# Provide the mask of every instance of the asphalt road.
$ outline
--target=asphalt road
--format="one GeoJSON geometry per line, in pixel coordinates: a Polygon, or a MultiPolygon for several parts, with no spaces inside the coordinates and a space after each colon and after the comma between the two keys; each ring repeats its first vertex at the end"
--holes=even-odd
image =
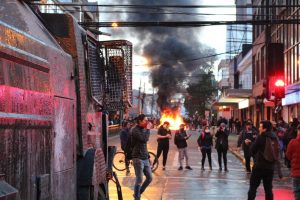
{"type": "MultiPolygon", "coordinates": [[[[190,200],[203,199],[207,200],[224,199],[238,200],[247,199],[247,194],[249,186],[249,179],[250,175],[246,173],[243,163],[235,155],[228,151],[228,166],[229,172],[219,172],[218,169],[217,152],[213,148],[212,159],[213,170],[210,172],[207,159],[205,165],[206,171],[201,171],[201,152],[198,151],[196,142],[200,132],[194,131],[187,131],[193,135],[188,141],[189,157],[190,166],[194,169],[178,171],[178,153],[173,141],[173,138],[170,142],[170,147],[166,169],[164,172],[162,169],[162,165],[160,164],[158,169],[154,172],[154,177],[153,181],[142,196],[142,199],[147,200],[190,200]]],[[[116,171],[120,182],[122,186],[123,198],[125,200],[133,200],[133,188],[135,179],[133,167],[131,167],[131,174],[127,175],[123,172],[116,171]]],[[[291,187],[291,180],[289,179],[286,181],[274,181],[274,189],[273,189],[275,200],[288,200],[293,199],[291,187]]],[[[148,150],[156,153],[157,144],[156,139],[156,130],[151,130],[151,136],[148,145],[148,150]]],[[[118,199],[114,184],[111,181],[110,186],[110,200],[118,199]]],[[[118,150],[120,150],[119,139],[118,135],[113,137],[109,138],[109,145],[116,145],[118,150]]],[[[264,193],[262,183],[258,190],[256,199],[264,199],[264,193]]],[[[231,137],[231,143],[235,145],[235,137],[231,137]]],[[[159,161],[162,162],[162,155],[159,161]]]]}

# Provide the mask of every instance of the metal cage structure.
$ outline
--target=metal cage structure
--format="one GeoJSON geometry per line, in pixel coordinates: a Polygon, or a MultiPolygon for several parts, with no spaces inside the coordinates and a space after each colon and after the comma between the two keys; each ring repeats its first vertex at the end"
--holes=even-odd
{"type": "Polygon", "coordinates": [[[104,85],[103,86],[104,95],[101,101],[103,104],[103,109],[107,111],[111,111],[115,110],[124,109],[131,106],[132,102],[132,45],[129,41],[123,40],[115,40],[111,41],[107,41],[99,42],[99,49],[102,54],[99,58],[100,58],[100,74],[103,74],[104,85]]]}

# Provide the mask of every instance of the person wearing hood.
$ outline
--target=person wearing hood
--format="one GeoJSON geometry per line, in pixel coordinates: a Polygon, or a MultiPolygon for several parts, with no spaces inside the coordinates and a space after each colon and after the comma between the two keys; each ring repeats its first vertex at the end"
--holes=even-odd
{"type": "Polygon", "coordinates": [[[295,200],[300,200],[300,125],[298,125],[297,130],[297,136],[296,138],[291,140],[287,148],[286,156],[291,162],[291,175],[293,178],[293,187],[295,200]]]}
{"type": "Polygon", "coordinates": [[[201,163],[202,165],[201,169],[204,170],[205,170],[204,166],[206,157],[207,154],[209,165],[210,170],[212,170],[211,152],[212,151],[213,141],[213,137],[208,126],[206,126],[205,125],[204,130],[200,135],[197,141],[199,148],[200,151],[201,149],[202,157],[202,161],[201,163]]]}
{"type": "Polygon", "coordinates": [[[263,181],[266,198],[266,200],[273,200],[273,197],[272,184],[274,172],[274,168],[277,162],[275,161],[271,162],[265,159],[263,151],[265,150],[267,137],[269,137],[273,139],[277,139],[275,133],[272,132],[272,126],[271,122],[267,120],[264,120],[260,122],[259,128],[259,132],[260,132],[252,146],[251,150],[252,156],[254,156],[255,157],[252,172],[250,179],[250,185],[248,193],[248,200],[254,200],[256,196],[257,189],[259,186],[261,182],[262,179],[263,181]]]}

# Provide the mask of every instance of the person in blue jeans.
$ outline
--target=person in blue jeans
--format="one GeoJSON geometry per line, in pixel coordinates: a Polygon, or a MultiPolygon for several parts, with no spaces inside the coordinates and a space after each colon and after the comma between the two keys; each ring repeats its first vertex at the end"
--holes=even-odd
{"type": "Polygon", "coordinates": [[[141,114],[136,118],[137,124],[136,126],[132,128],[131,132],[132,138],[132,157],[135,174],[136,178],[134,188],[134,199],[136,200],[140,200],[141,196],[141,195],[152,181],[152,176],[151,165],[149,161],[149,154],[147,148],[147,143],[149,139],[150,131],[150,125],[147,118],[144,114],[141,114]],[[146,178],[144,182],[143,181],[143,176],[144,174],[146,178]]]}

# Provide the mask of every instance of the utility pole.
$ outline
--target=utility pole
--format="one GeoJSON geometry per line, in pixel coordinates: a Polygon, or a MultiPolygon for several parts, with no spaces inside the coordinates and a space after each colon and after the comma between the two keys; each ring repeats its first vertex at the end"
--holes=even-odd
{"type": "Polygon", "coordinates": [[[145,89],[145,82],[144,84],[144,92],[142,93],[141,100],[142,105],[141,106],[141,111],[144,112],[145,96],[146,96],[145,89]]]}
{"type": "Polygon", "coordinates": [[[141,110],[140,107],[141,101],[140,103],[141,99],[141,81],[140,79],[140,83],[138,95],[138,113],[141,114],[141,110]]]}
{"type": "MultiPolygon", "coordinates": [[[[265,56],[266,54],[265,65],[263,71],[265,72],[264,75],[265,76],[264,79],[265,79],[267,84],[266,85],[266,92],[268,95],[269,90],[269,82],[270,82],[269,78],[267,74],[267,70],[266,70],[269,66],[269,53],[270,55],[269,48],[271,40],[271,36],[270,25],[268,24],[266,24],[265,31],[265,56]]],[[[270,2],[269,0],[266,0],[266,20],[269,20],[270,8],[269,6],[270,2]]],[[[264,106],[265,105],[261,104],[261,119],[264,120],[264,106]]],[[[269,96],[267,95],[265,95],[265,96],[269,96]]],[[[268,120],[270,120],[269,118],[268,120]]]]}
{"type": "Polygon", "coordinates": [[[153,117],[154,101],[154,87],[153,90],[152,96],[151,107],[151,116],[153,117]]]}

